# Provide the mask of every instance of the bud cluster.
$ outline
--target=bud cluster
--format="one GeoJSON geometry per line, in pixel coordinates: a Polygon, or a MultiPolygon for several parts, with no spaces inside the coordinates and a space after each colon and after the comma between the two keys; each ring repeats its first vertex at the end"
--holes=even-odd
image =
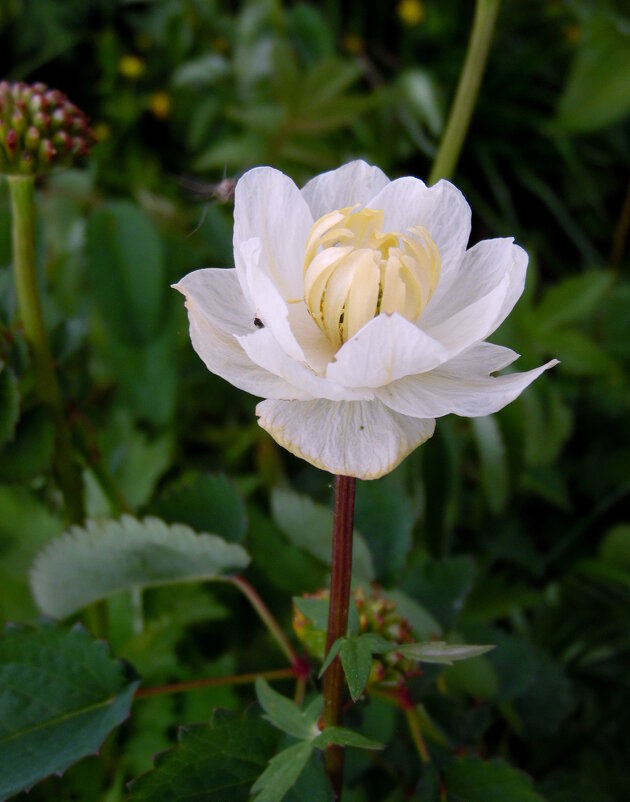
{"type": "MultiPolygon", "coordinates": [[[[414,638],[409,622],[396,611],[396,603],[382,595],[378,587],[374,587],[368,595],[361,587],[353,591],[353,599],[359,615],[359,634],[374,633],[391,642],[400,644],[413,642],[414,638]]],[[[394,650],[388,653],[374,656],[369,680],[370,684],[384,684],[398,687],[412,677],[421,673],[417,663],[404,657],[394,650]]],[[[324,659],[325,653],[326,633],[315,628],[311,621],[294,607],[293,627],[296,634],[310,655],[320,660],[324,659]]],[[[329,590],[319,590],[312,594],[305,594],[305,598],[328,600],[329,590]]]]}
{"type": "Polygon", "coordinates": [[[86,116],[61,91],[50,89],[42,82],[31,85],[19,82],[0,81],[0,173],[12,175],[33,175],[45,173],[57,168],[69,167],[77,157],[86,155],[93,142],[93,135],[86,116]]]}

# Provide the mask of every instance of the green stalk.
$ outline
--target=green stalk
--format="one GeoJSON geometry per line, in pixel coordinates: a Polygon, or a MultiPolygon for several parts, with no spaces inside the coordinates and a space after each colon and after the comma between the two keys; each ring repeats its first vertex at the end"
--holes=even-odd
{"type": "Polygon", "coordinates": [[[428,182],[431,186],[442,178],[450,179],[454,173],[469,126],[472,113],[477,97],[493,36],[500,0],[477,0],[473,25],[470,37],[467,53],[452,107],[439,149],[431,170],[428,182]]]}
{"type": "MultiPolygon", "coordinates": [[[[347,634],[349,604],[350,600],[352,564],[354,507],[356,479],[345,476],[336,476],[333,528],[330,600],[326,648],[326,654],[337,639],[347,634]]],[[[328,668],[324,677],[324,707],[323,716],[325,727],[342,725],[343,715],[343,697],[345,686],[345,680],[342,666],[338,656],[328,668]]],[[[343,781],[344,757],[344,748],[339,746],[328,746],[325,755],[325,766],[337,801],[341,800],[343,781]]]]}
{"type": "Polygon", "coordinates": [[[50,410],[56,431],[55,458],[55,472],[57,481],[63,495],[68,520],[79,523],[84,519],[84,511],[81,474],[73,455],[69,428],[64,411],[63,401],[55,371],[47,333],[43,318],[41,299],[37,282],[35,252],[35,222],[36,218],[34,176],[8,176],[12,214],[12,234],[14,273],[19,312],[25,335],[31,351],[36,390],[39,398],[50,410]]]}

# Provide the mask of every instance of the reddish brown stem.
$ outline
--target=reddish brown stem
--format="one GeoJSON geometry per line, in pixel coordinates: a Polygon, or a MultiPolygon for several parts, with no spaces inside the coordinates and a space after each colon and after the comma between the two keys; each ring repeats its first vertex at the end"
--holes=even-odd
{"type": "MultiPolygon", "coordinates": [[[[332,566],[329,613],[326,648],[327,653],[337,639],[347,634],[351,584],[354,506],[356,479],[345,476],[337,476],[335,480],[335,492],[332,549],[332,566]]],[[[324,677],[324,726],[337,726],[342,724],[343,714],[343,697],[345,685],[342,666],[337,657],[328,668],[324,677]]],[[[343,779],[344,751],[340,746],[329,746],[326,751],[325,766],[332,785],[336,800],[341,800],[343,779]]]]}
{"type": "Polygon", "coordinates": [[[253,683],[259,677],[269,680],[289,679],[296,677],[295,668],[287,668],[224,677],[204,678],[189,681],[139,689],[134,696],[137,699],[186,692],[214,686],[236,685],[253,683]]]}

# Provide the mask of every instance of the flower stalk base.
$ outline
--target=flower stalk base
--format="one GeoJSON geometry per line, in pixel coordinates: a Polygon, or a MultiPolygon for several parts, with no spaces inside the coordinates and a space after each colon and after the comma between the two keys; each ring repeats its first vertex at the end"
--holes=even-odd
{"type": "MultiPolygon", "coordinates": [[[[332,548],[332,567],[328,627],[326,645],[326,654],[337,639],[347,634],[351,584],[355,488],[356,484],[355,478],[346,476],[335,476],[335,493],[332,548]]],[[[342,724],[345,680],[340,660],[336,658],[327,670],[324,679],[324,726],[337,726],[342,724]]],[[[325,756],[325,766],[332,785],[336,800],[341,800],[343,779],[344,749],[338,746],[328,746],[325,756]]]]}

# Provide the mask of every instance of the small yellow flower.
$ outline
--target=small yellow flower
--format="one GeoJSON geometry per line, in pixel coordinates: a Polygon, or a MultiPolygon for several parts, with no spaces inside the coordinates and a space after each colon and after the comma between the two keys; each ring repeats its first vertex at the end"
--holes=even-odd
{"type": "Polygon", "coordinates": [[[349,33],[345,35],[343,39],[343,46],[346,51],[353,55],[360,55],[364,50],[364,41],[362,37],[356,34],[349,33]]]}
{"type": "Polygon", "coordinates": [[[424,4],[419,0],[401,0],[396,7],[397,13],[404,24],[410,27],[418,25],[425,19],[426,11],[424,4]]]}
{"type": "Polygon", "coordinates": [[[136,79],[143,75],[146,69],[146,65],[144,61],[136,56],[127,54],[121,57],[118,66],[120,74],[126,78],[132,80],[136,79]]]}
{"type": "Polygon", "coordinates": [[[164,91],[157,91],[150,96],[149,101],[149,107],[152,114],[158,119],[162,120],[167,118],[170,114],[172,107],[172,101],[170,95],[164,91]]]}

